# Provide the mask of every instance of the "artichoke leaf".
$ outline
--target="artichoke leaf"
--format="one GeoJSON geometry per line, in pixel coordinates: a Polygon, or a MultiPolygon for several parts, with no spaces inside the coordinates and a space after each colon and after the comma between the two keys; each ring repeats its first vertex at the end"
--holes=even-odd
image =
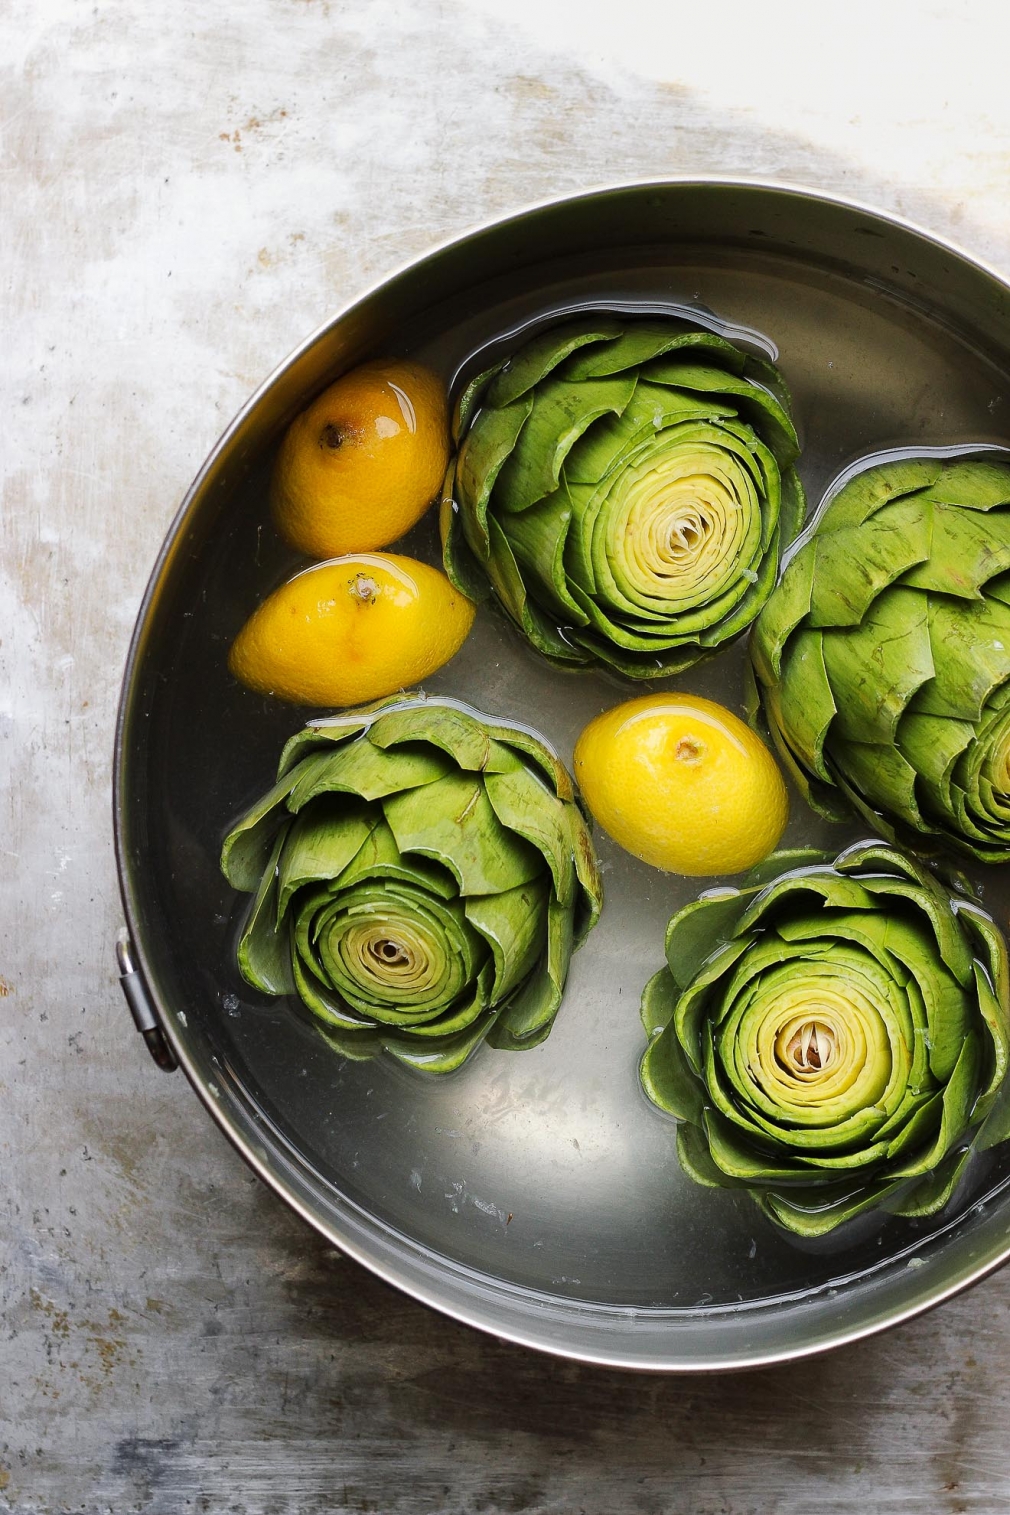
{"type": "Polygon", "coordinates": [[[814,561],[809,625],[816,627],[858,626],[882,591],[900,579],[909,585],[908,569],[928,562],[930,549],[930,522],[915,501],[904,500],[883,509],[864,525],[818,532],[811,541],[814,561]]]}
{"type": "Polygon", "coordinates": [[[783,1191],[769,1191],[757,1197],[760,1206],[770,1218],[795,1235],[812,1240],[826,1235],[836,1228],[866,1212],[886,1206],[888,1196],[902,1186],[892,1183],[865,1185],[856,1190],[836,1191],[833,1195],[822,1188],[790,1189],[783,1191]]]}
{"type": "Polygon", "coordinates": [[[821,848],[811,847],[779,849],[757,864],[745,875],[741,887],[744,891],[762,887],[782,875],[801,869],[806,870],[833,865],[834,853],[821,848]]]}
{"type": "MultiPolygon", "coordinates": [[[[928,553],[920,564],[907,572],[902,582],[908,587],[974,600],[981,598],[981,587],[998,575],[1010,570],[1010,513],[981,514],[955,505],[936,504],[932,508],[932,527],[928,553]]],[[[915,503],[924,500],[927,496],[919,496],[915,503]]]]}
{"type": "Polygon", "coordinates": [[[927,1217],[937,1213],[949,1203],[960,1180],[971,1155],[971,1148],[957,1149],[948,1155],[937,1169],[910,1185],[900,1185],[893,1198],[883,1202],[883,1207],[898,1215],[908,1217],[927,1217]]]}
{"type": "Polygon", "coordinates": [[[489,732],[484,724],[453,706],[431,701],[420,714],[415,709],[396,710],[381,716],[368,731],[369,740],[376,746],[385,749],[405,743],[426,742],[446,753],[460,769],[473,772],[481,772],[497,767],[489,732]]]}
{"type": "Polygon", "coordinates": [[[988,512],[998,505],[1010,504],[1010,467],[1004,463],[973,459],[948,461],[942,471],[925,492],[924,497],[942,505],[948,504],[964,510],[988,512]]]}
{"type": "MultiPolygon", "coordinates": [[[[470,986],[468,992],[462,995],[438,1017],[422,1022],[411,1022],[409,1030],[412,1046],[422,1049],[441,1039],[467,1032],[486,1014],[492,999],[493,962],[489,960],[480,971],[470,986]]],[[[489,1028],[485,1026],[481,1040],[489,1028]]],[[[382,1027],[388,1034],[390,1028],[382,1027]]]]}
{"type": "MultiPolygon", "coordinates": [[[[597,491],[621,467],[634,463],[636,451],[644,444],[652,445],[658,435],[690,423],[709,422],[735,418],[734,408],[711,401],[702,401],[687,393],[640,379],[622,414],[603,421],[577,441],[567,456],[566,473],[570,484],[585,484],[597,491]]],[[[722,434],[711,425],[695,435],[718,442],[722,434]]]]}
{"type": "Polygon", "coordinates": [[[970,1123],[975,1101],[980,1057],[978,1038],[974,1032],[969,1032],[965,1038],[954,1070],[942,1091],[941,1100],[942,1115],[939,1128],[934,1139],[923,1153],[899,1165],[891,1174],[897,1178],[920,1176],[933,1171],[956,1143],[960,1141],[970,1123]]]}
{"type": "Polygon", "coordinates": [[[463,595],[478,603],[487,599],[490,593],[490,585],[480,562],[468,544],[461,514],[451,493],[455,471],[455,460],[453,460],[439,507],[439,531],[445,572],[453,586],[463,595]]]}
{"type": "MultiPolygon", "coordinates": [[[[961,930],[949,899],[932,879],[917,883],[904,879],[884,876],[864,879],[865,886],[873,895],[903,898],[914,904],[928,923],[941,960],[961,986],[970,985],[973,979],[971,950],[961,930]]],[[[901,919],[889,914],[885,924],[895,940],[905,940],[901,919]]]]}
{"type": "MultiPolygon", "coordinates": [[[[803,908],[812,913],[799,917],[805,927],[809,921],[814,936],[822,935],[828,927],[822,912],[824,905],[845,911],[874,910],[874,898],[860,880],[841,875],[828,864],[819,861],[790,871],[782,871],[767,881],[742,913],[731,934],[741,937],[763,923],[763,918],[779,910],[788,896],[807,895],[812,898],[801,901],[803,908]]],[[[791,929],[795,922],[788,922],[785,929],[791,929]]]]}
{"type": "Polygon", "coordinates": [[[339,876],[339,888],[344,891],[364,881],[394,879],[416,885],[436,898],[448,901],[455,898],[458,892],[455,879],[442,865],[416,854],[403,855],[397,846],[391,830],[381,813],[373,817],[371,830],[357,853],[339,876]]]}
{"type": "Polygon", "coordinates": [[[780,481],[780,520],[781,540],[784,545],[790,545],[801,530],[806,512],[806,498],[802,483],[794,466],[782,470],[780,481]]]}
{"type": "MultiPolygon", "coordinates": [[[[343,998],[325,985],[311,965],[299,952],[290,956],[295,988],[302,1002],[326,1028],[351,1033],[363,1032],[374,1033],[376,1024],[371,1018],[352,1009],[343,998]]],[[[371,1056],[379,1049],[379,1043],[372,1039],[362,1044],[360,1050],[367,1046],[372,1046],[371,1056]]]]}
{"type": "Polygon", "coordinates": [[[681,1168],[688,1177],[701,1186],[713,1188],[732,1187],[745,1187],[740,1182],[727,1175],[715,1165],[700,1124],[682,1122],[677,1125],[676,1146],[678,1162],[681,1168]]]}
{"type": "Polygon", "coordinates": [[[845,739],[893,744],[898,721],[912,697],[935,673],[927,608],[923,598],[910,590],[892,587],[882,593],[858,628],[821,631],[825,668],[832,689],[846,688],[846,702],[839,707],[836,702],[835,729],[845,739]]]}
{"type": "Polygon", "coordinates": [[[366,1061],[376,1056],[382,1049],[382,1039],[374,1029],[353,1030],[320,1022],[318,1029],[324,1040],[339,1055],[351,1061],[366,1061]]]}
{"type": "Polygon", "coordinates": [[[481,402],[491,381],[499,371],[499,365],[495,364],[472,377],[463,387],[454,405],[451,424],[451,433],[454,444],[458,444],[462,435],[468,430],[470,422],[481,402]]]}
{"type": "Polygon", "coordinates": [[[595,350],[606,349],[622,331],[622,324],[614,318],[598,317],[588,327],[581,319],[549,328],[535,335],[522,349],[501,364],[487,397],[488,404],[495,407],[507,406],[528,393],[578,349],[592,344],[595,350]]]}
{"type": "Polygon", "coordinates": [[[287,833],[287,827],[277,837],[261,877],[257,891],[237,948],[237,963],[242,976],[249,984],[265,993],[274,995],[293,993],[290,945],[290,930],[286,923],[278,924],[276,902],[278,890],[277,867],[287,833]]]}
{"type": "Polygon", "coordinates": [[[520,725],[506,726],[488,722],[488,728],[494,739],[521,756],[525,761],[534,765],[537,772],[545,778],[552,791],[561,800],[570,801],[574,800],[574,787],[568,771],[554,752],[530,730],[520,725]]]}
{"type": "Polygon", "coordinates": [[[560,905],[552,895],[548,903],[546,949],[538,966],[503,1009],[490,1037],[491,1045],[502,1048],[530,1046],[541,1040],[545,1027],[549,1027],[560,1005],[573,947],[573,922],[571,909],[560,905]]]}
{"type": "Polygon", "coordinates": [[[621,416],[635,391],[636,377],[632,375],[575,384],[556,378],[547,378],[537,390],[527,423],[511,447],[509,454],[496,478],[495,488],[504,509],[510,512],[521,512],[558,489],[562,467],[574,444],[595,422],[608,415],[621,416]]]}
{"type": "Polygon", "coordinates": [[[926,488],[940,477],[942,466],[938,460],[897,459],[858,474],[841,488],[829,501],[817,523],[819,531],[832,531],[849,526],[859,526],[894,499],[926,488]]]}
{"type": "Polygon", "coordinates": [[[573,508],[566,480],[563,475],[558,489],[521,514],[506,516],[501,526],[516,562],[526,579],[538,587],[541,602],[564,622],[576,625],[588,623],[588,617],[570,593],[565,568],[565,552],[573,508]]]}
{"type": "Polygon", "coordinates": [[[290,819],[283,807],[296,781],[296,776],[285,775],[233,825],[223,844],[220,863],[223,873],[232,887],[247,892],[255,892],[275,850],[277,827],[290,819]]]}
{"type": "Polygon", "coordinates": [[[604,346],[581,352],[567,363],[565,371],[567,377],[581,379],[601,377],[641,366],[671,352],[702,353],[721,362],[730,375],[742,376],[745,364],[744,355],[726,339],[709,330],[679,330],[669,322],[653,323],[644,321],[622,330],[615,340],[604,346]]]}
{"type": "Polygon", "coordinates": [[[562,663],[577,664],[588,660],[561,632],[549,619],[535,602],[531,601],[507,537],[496,519],[488,521],[494,551],[488,566],[488,576],[502,604],[537,650],[562,663]]]}
{"type": "Polygon", "coordinates": [[[340,878],[372,833],[373,823],[364,804],[349,806],[335,802],[331,796],[321,796],[319,805],[302,811],[289,828],[277,865],[276,920],[279,928],[293,894],[307,884],[340,878]]]}
{"type": "Polygon", "coordinates": [[[386,752],[372,744],[365,733],[346,744],[303,759],[296,770],[296,779],[288,800],[288,807],[295,813],[322,794],[340,792],[373,801],[406,789],[433,785],[452,771],[451,761],[441,753],[421,750],[408,752],[394,750],[386,752]]]}
{"type": "Polygon", "coordinates": [[[800,1181],[804,1175],[804,1168],[795,1161],[776,1161],[774,1154],[761,1152],[752,1142],[747,1141],[735,1125],[716,1109],[706,1108],[703,1113],[703,1126],[711,1159],[718,1172],[749,1185],[783,1181],[800,1181]]]}
{"type": "MultiPolygon", "coordinates": [[[[931,800],[941,813],[952,806],[952,778],[957,761],[975,739],[975,727],[971,722],[926,715],[910,709],[906,711],[897,728],[896,737],[898,749],[907,766],[911,768],[923,790],[924,805],[931,800]]],[[[896,807],[899,814],[906,814],[905,808],[896,807]]]]}
{"type": "Polygon", "coordinates": [[[578,808],[573,805],[568,812],[568,816],[576,874],[577,888],[573,920],[574,947],[580,946],[597,923],[602,910],[604,895],[601,871],[593,845],[589,827],[578,808]]]}
{"type": "Polygon", "coordinates": [[[804,623],[810,612],[815,561],[814,551],[809,541],[799,549],[785,566],[775,594],[768,600],[754,623],[750,647],[752,659],[762,682],[773,687],[781,675],[783,654],[793,633],[804,623]]]}
{"type": "Polygon", "coordinates": [[[487,526],[488,503],[495,483],[525,426],[533,408],[533,396],[528,396],[500,410],[483,412],[481,425],[468,432],[457,453],[454,490],[460,506],[465,541],[477,561],[486,564],[491,550],[487,526]]]}
{"type": "Polygon", "coordinates": [[[556,895],[561,905],[572,905],[576,879],[571,828],[568,821],[569,811],[535,774],[520,765],[512,773],[488,775],[485,785],[487,795],[498,819],[503,825],[526,839],[542,854],[550,870],[556,895]]]}
{"type": "Polygon", "coordinates": [[[370,728],[378,715],[393,705],[402,702],[401,694],[380,699],[356,710],[313,719],[285,743],[278,769],[278,779],[288,774],[306,757],[325,754],[333,745],[342,745],[370,728]]]}
{"type": "Polygon", "coordinates": [[[462,895],[495,893],[532,880],[544,870],[543,858],[526,840],[507,830],[499,823],[481,782],[462,773],[450,773],[427,787],[388,796],[383,803],[384,814],[401,852],[417,852],[444,865],[455,878],[462,895]]]}
{"type": "Polygon", "coordinates": [[[664,969],[660,969],[648,981],[643,992],[639,1015],[650,1044],[667,1028],[673,1017],[680,991],[672,975],[664,969]]]}
{"type": "Polygon", "coordinates": [[[987,1034],[985,1048],[987,1066],[987,1078],[980,1090],[974,1112],[975,1118],[981,1120],[987,1117],[1006,1077],[1010,1055],[1006,1015],[1003,1007],[1006,1003],[993,992],[992,986],[981,965],[976,964],[977,992],[987,1034]]]}
{"type": "MultiPolygon", "coordinates": [[[[844,742],[828,742],[826,760],[821,763],[820,776],[832,776],[832,759],[844,767],[847,785],[861,796],[862,801],[868,811],[883,811],[899,817],[906,825],[927,831],[929,824],[919,804],[920,776],[899,747],[880,743],[844,742]]],[[[902,725],[908,718],[907,713],[902,719],[902,725]]]]}
{"type": "Polygon", "coordinates": [[[763,430],[771,450],[781,467],[787,467],[795,461],[799,451],[798,438],[789,416],[774,395],[750,380],[729,375],[721,369],[660,359],[648,365],[643,374],[649,381],[666,383],[691,392],[731,395],[738,399],[740,414],[763,430]]]}
{"type": "Polygon", "coordinates": [[[382,1034],[381,1044],[396,1060],[409,1067],[432,1074],[442,1074],[455,1071],[471,1056],[473,1052],[487,1037],[495,1022],[495,1012],[486,1012],[464,1030],[445,1037],[419,1041],[415,1037],[387,1031],[382,1034]]]}
{"type": "Polygon", "coordinates": [[[691,983],[684,987],[676,1006],[674,1019],[675,1033],[695,1071],[700,1072],[702,1057],[702,1035],[710,998],[709,988],[747,952],[750,944],[746,940],[725,941],[710,954],[691,983]]]}
{"type": "Polygon", "coordinates": [[[465,907],[467,919],[492,948],[495,973],[491,996],[496,1001],[504,1000],[527,977],[540,955],[545,943],[549,886],[546,879],[541,877],[499,893],[466,898],[465,907]]]}
{"type": "MultiPolygon", "coordinates": [[[[653,1038],[642,1057],[640,1065],[640,1077],[644,1091],[652,1103],[669,1114],[695,1125],[703,1123],[704,1104],[699,1085],[676,1037],[662,1032],[653,1038]]],[[[669,976],[662,973],[649,982],[643,1000],[643,1007],[648,1000],[650,1017],[666,1013],[672,1015],[672,1007],[667,1002],[669,995],[669,976]]]]}
{"type": "Polygon", "coordinates": [[[665,952],[671,981],[681,988],[687,987],[716,948],[734,934],[735,928],[754,890],[727,889],[705,895],[684,907],[671,918],[666,931],[665,952]]]}
{"type": "Polygon", "coordinates": [[[719,647],[749,626],[774,585],[777,576],[778,542],[774,538],[770,545],[772,550],[760,560],[756,569],[749,569],[742,577],[746,586],[735,608],[726,610],[723,620],[717,624],[704,629],[699,634],[699,642],[704,647],[708,646],[719,647]],[[755,576],[752,581],[749,576],[752,572],[755,576]]]}
{"type": "Polygon", "coordinates": [[[919,712],[979,723],[989,697],[1010,679],[1010,609],[997,601],[987,599],[967,604],[938,596],[929,600],[928,629],[936,678],[917,695],[913,708],[919,712]]]}

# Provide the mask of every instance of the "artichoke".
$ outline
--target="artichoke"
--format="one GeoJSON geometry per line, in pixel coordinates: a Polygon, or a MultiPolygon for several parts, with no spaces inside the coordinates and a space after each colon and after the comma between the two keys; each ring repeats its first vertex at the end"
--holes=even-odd
{"type": "Polygon", "coordinates": [[[750,652],[765,716],[781,754],[812,804],[831,818],[844,818],[847,802],[888,837],[935,838],[987,862],[1010,861],[1010,466],[998,462],[904,458],[862,471],[834,495],[792,558],[754,627],[750,652]]]}
{"type": "Polygon", "coordinates": [[[574,800],[571,776],[544,743],[524,728],[489,721],[456,701],[396,696],[355,712],[311,722],[285,745],[275,786],[234,826],[224,843],[221,867],[232,886],[256,893],[238,948],[238,966],[247,982],[268,995],[298,995],[334,1047],[348,1057],[366,1058],[386,1049],[403,1063],[441,1073],[458,1067],[485,1037],[497,1048],[531,1048],[548,1035],[559,1008],[572,952],[596,922],[602,904],[598,869],[587,826],[574,800]]]}
{"type": "Polygon", "coordinates": [[[847,849],[829,865],[810,853],[778,855],[755,870],[744,888],[713,891],[680,911],[668,925],[667,964],[645,988],[641,1014],[651,1040],[640,1065],[645,1092],[659,1108],[678,1117],[678,1153],[683,1169],[701,1185],[746,1188],[769,1217],[793,1233],[815,1237],[875,1206],[906,1216],[930,1215],[946,1205],[970,1153],[969,1134],[986,1116],[985,1146],[1007,1135],[1006,1101],[997,1098],[1007,1069],[1010,1015],[1006,944],[991,918],[969,898],[952,898],[931,873],[881,842],[866,842],[847,849]]]}
{"type": "Polygon", "coordinates": [[[441,523],[445,570],[458,589],[472,598],[486,598],[490,588],[531,645],[560,667],[603,664],[637,680],[680,672],[749,627],[775,583],[782,546],[798,531],[805,500],[793,464],[799,449],[783,381],[772,364],[744,353],[720,335],[679,321],[581,317],[540,332],[506,360],[473,379],[458,399],[453,433],[459,448],[443,492],[441,523]]]}

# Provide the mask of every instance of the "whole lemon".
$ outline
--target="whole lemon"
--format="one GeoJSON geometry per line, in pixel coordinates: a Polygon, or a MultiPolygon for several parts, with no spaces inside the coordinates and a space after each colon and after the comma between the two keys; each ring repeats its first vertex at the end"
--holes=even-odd
{"type": "Polygon", "coordinates": [[[789,816],[787,792],[778,766],[763,742],[737,716],[714,701],[670,692],[632,699],[597,716],[583,730],[574,749],[574,772],[590,810],[603,829],[625,849],[657,868],[692,876],[735,873],[751,867],[775,848],[789,816]]]}
{"type": "Polygon", "coordinates": [[[386,546],[408,531],[427,509],[443,482],[449,455],[448,409],[444,386],[435,373],[420,364],[401,360],[374,360],[349,371],[324,391],[290,426],[282,442],[272,477],[271,501],[275,522],[290,544],[307,554],[324,558],[386,546]]]}
{"type": "Polygon", "coordinates": [[[472,627],[476,606],[456,591],[441,571],[405,556],[355,553],[309,567],[273,592],[248,619],[231,648],[228,664],[233,674],[251,689],[304,705],[345,706],[369,701],[425,679],[456,653],[472,627]]]}

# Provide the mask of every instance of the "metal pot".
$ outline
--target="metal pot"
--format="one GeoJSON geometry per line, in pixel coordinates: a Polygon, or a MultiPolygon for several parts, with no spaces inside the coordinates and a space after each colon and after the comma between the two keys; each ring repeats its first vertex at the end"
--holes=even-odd
{"type": "MultiPolygon", "coordinates": [[[[811,500],[853,458],[894,446],[993,444],[1010,367],[1010,289],[995,273],[913,226],[853,204],[782,185],[687,179],[617,186],[551,202],[480,229],[417,260],[342,310],[288,359],[235,418],[198,474],[163,547],[144,598],[126,669],[115,749],[115,839],[127,926],[119,966],[133,1016],[161,1067],[181,1066],[212,1115],[261,1178],[334,1244],[418,1299],[494,1334],[581,1360],[662,1371],[738,1368],[807,1355],[907,1319],[979,1279],[1010,1256],[1010,1160],[1000,1154],[977,1166],[954,1212],[926,1225],[879,1218],[860,1234],[805,1249],[764,1224],[743,1196],[694,1189],[676,1169],[671,1131],[637,1089],[638,993],[660,960],[665,919],[695,891],[689,882],[658,874],[601,841],[608,896],[603,923],[575,960],[564,1010],[548,1042],[529,1054],[481,1053],[457,1075],[427,1082],[391,1066],[340,1062],[290,1006],[258,1000],[238,979],[232,956],[240,908],[218,872],[217,852],[230,820],[269,783],[281,744],[306,715],[241,691],[225,671],[227,645],[253,606],[296,565],[271,528],[265,500],[271,456],[286,422],[338,373],[370,354],[406,351],[439,366],[449,382],[485,348],[541,316],[584,304],[636,311],[687,305],[772,338],[795,396],[805,445],[801,469],[811,500]]],[[[566,757],[583,722],[622,694],[598,676],[556,675],[519,644],[503,621],[485,609],[464,651],[428,685],[541,728],[566,757]]],[[[738,704],[743,651],[737,646],[677,685],[738,704]]],[[[845,842],[795,802],[787,842],[845,842]]],[[[405,550],[438,559],[430,520],[410,537],[405,550]]],[[[1005,886],[988,874],[986,903],[1005,918],[1005,886]]]]}

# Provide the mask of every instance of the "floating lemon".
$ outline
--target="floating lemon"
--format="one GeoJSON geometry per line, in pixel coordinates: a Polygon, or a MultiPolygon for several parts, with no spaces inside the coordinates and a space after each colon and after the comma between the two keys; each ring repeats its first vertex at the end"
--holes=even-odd
{"type": "Polygon", "coordinates": [[[765,745],[736,715],[714,702],[690,695],[656,694],[633,699],[599,715],[581,732],[574,753],[575,774],[591,812],[606,832],[624,848],[657,868],[692,876],[731,874],[749,868],[774,849],[786,824],[789,803],[781,773],[765,745]]]}
{"type": "Polygon", "coordinates": [[[406,533],[422,515],[442,485],[449,454],[447,399],[442,383],[434,373],[417,363],[378,359],[355,368],[333,383],[292,423],[281,444],[272,480],[272,507],[277,526],[294,547],[314,557],[328,557],[385,546],[406,533]]]}
{"type": "Polygon", "coordinates": [[[356,554],[333,559],[302,571],[270,595],[245,623],[230,651],[229,666],[234,675],[255,691],[305,705],[344,706],[370,701],[425,679],[456,653],[471,629],[476,607],[454,589],[441,571],[408,557],[384,554],[356,554]]]}

